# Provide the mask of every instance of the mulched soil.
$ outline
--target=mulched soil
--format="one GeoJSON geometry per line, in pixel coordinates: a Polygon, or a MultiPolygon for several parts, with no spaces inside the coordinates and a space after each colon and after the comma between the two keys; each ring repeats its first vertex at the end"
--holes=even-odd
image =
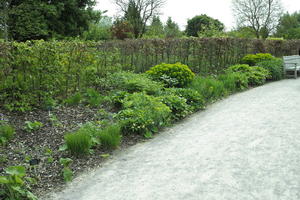
{"type": "MultiPolygon", "coordinates": [[[[101,148],[93,149],[94,151],[91,155],[87,155],[79,158],[71,156],[67,151],[59,151],[59,149],[64,143],[64,135],[68,132],[76,130],[80,125],[90,121],[99,121],[104,120],[99,114],[98,109],[95,109],[83,106],[76,107],[59,107],[49,113],[49,111],[37,110],[23,114],[17,113],[9,113],[0,109],[0,114],[17,130],[14,139],[9,142],[6,146],[2,147],[0,145],[0,175],[4,174],[4,169],[9,166],[21,165],[26,166],[28,176],[35,178],[38,180],[37,184],[31,186],[33,193],[39,196],[41,196],[51,191],[61,187],[64,183],[62,175],[61,175],[63,166],[59,163],[59,158],[70,158],[74,160],[71,166],[75,176],[83,172],[101,165],[106,159],[103,155],[112,153],[112,150],[106,150],[101,148]],[[38,121],[44,123],[43,127],[30,133],[24,130],[25,121],[38,121]],[[49,119],[50,113],[56,116],[60,125],[54,125],[49,119]],[[47,148],[52,150],[52,154],[49,156],[46,152],[47,148]],[[53,157],[53,162],[48,161],[48,157],[53,157]],[[38,164],[33,166],[31,164],[35,161],[39,162],[38,164]]],[[[140,141],[144,140],[143,136],[133,135],[126,135],[122,137],[121,150],[133,145],[140,141]]]]}

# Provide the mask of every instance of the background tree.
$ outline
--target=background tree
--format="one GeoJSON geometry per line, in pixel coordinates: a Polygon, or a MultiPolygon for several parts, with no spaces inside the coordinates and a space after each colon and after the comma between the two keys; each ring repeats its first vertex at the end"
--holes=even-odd
{"type": "Polygon", "coordinates": [[[128,7],[126,11],[124,16],[124,20],[128,22],[132,25],[134,36],[136,38],[140,37],[141,34],[143,34],[143,22],[140,14],[138,5],[137,4],[134,0],[129,0],[128,7]]]}
{"type": "Polygon", "coordinates": [[[92,7],[95,5],[95,0],[50,0],[11,0],[8,4],[8,18],[7,22],[8,28],[8,32],[11,38],[16,40],[23,41],[30,39],[47,39],[53,37],[63,38],[64,37],[72,37],[80,35],[87,29],[91,21],[98,21],[100,12],[93,11],[92,7]]]}
{"type": "Polygon", "coordinates": [[[136,22],[141,22],[141,27],[139,28],[140,32],[139,31],[138,37],[142,37],[146,30],[146,26],[148,21],[154,16],[158,15],[159,14],[159,10],[163,5],[165,2],[165,0],[114,0],[116,4],[120,9],[123,13],[127,21],[131,23],[131,20],[128,20],[128,12],[130,7],[134,7],[134,12],[132,12],[132,13],[136,19],[136,22]],[[133,5],[135,6],[130,6],[133,5]],[[126,16],[127,13],[127,18],[126,16]]]}
{"type": "Polygon", "coordinates": [[[1,0],[0,3],[0,38],[2,38],[7,41],[8,39],[8,16],[10,0],[1,0]]]}
{"type": "Polygon", "coordinates": [[[236,19],[238,27],[251,27],[253,30],[257,38],[266,38],[269,34],[273,32],[277,25],[280,17],[282,13],[282,6],[280,0],[233,0],[233,9],[234,15],[236,19]]]}
{"type": "Polygon", "coordinates": [[[206,31],[206,32],[211,30],[218,31],[223,31],[224,29],[224,24],[222,23],[218,20],[210,17],[204,14],[205,15],[196,16],[191,19],[189,19],[187,23],[186,32],[187,36],[191,36],[198,37],[200,32],[200,34],[206,31]]]}
{"type": "Polygon", "coordinates": [[[164,31],[164,27],[162,22],[161,21],[159,16],[154,16],[152,19],[151,25],[147,27],[146,31],[144,35],[145,38],[163,38],[165,33],[164,31]]]}
{"type": "Polygon", "coordinates": [[[166,38],[170,38],[181,37],[182,36],[182,32],[181,32],[177,23],[173,21],[172,21],[171,17],[168,17],[168,19],[165,26],[164,27],[165,36],[166,38]]]}
{"type": "Polygon", "coordinates": [[[134,31],[132,26],[129,22],[124,20],[125,19],[116,19],[111,29],[112,34],[113,38],[123,40],[129,38],[133,38],[134,36],[134,31]]]}
{"type": "Polygon", "coordinates": [[[225,34],[228,34],[226,35],[230,37],[245,38],[256,38],[256,36],[252,28],[250,27],[238,27],[237,29],[230,31],[225,34]]]}
{"type": "Polygon", "coordinates": [[[279,21],[279,24],[277,28],[276,36],[278,37],[282,37],[286,39],[300,39],[300,12],[296,12],[292,14],[287,13],[282,16],[279,21]]]}

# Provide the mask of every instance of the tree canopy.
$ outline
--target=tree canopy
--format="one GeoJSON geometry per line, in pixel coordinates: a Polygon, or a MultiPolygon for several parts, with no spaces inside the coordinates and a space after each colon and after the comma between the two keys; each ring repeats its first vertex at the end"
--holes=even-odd
{"type": "Polygon", "coordinates": [[[205,15],[202,15],[196,16],[191,19],[188,20],[186,30],[186,34],[189,36],[199,37],[199,33],[210,30],[224,31],[224,24],[217,19],[215,19],[204,14],[205,15]]]}
{"type": "Polygon", "coordinates": [[[292,14],[287,13],[282,16],[279,21],[279,26],[278,24],[276,36],[278,37],[282,37],[286,39],[300,39],[300,12],[296,12],[292,14]]]}

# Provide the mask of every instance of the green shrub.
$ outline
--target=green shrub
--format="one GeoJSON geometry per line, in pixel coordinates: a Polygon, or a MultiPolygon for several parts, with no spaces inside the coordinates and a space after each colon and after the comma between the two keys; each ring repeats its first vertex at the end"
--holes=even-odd
{"type": "Polygon", "coordinates": [[[85,128],[81,128],[74,133],[69,133],[65,135],[65,141],[68,149],[72,155],[76,155],[76,156],[89,153],[89,151],[92,146],[93,142],[89,132],[88,131],[87,133],[85,128]]]}
{"type": "Polygon", "coordinates": [[[62,175],[64,179],[65,182],[70,182],[73,178],[73,173],[71,169],[70,168],[71,163],[72,165],[73,160],[69,158],[60,158],[59,163],[63,166],[62,175]]]}
{"type": "Polygon", "coordinates": [[[145,92],[150,95],[153,95],[159,93],[159,92],[163,87],[164,86],[160,83],[152,80],[145,74],[137,74],[129,72],[120,72],[112,74],[108,77],[108,81],[110,82],[112,89],[126,91],[130,93],[139,92],[145,92]]]}
{"type": "Polygon", "coordinates": [[[7,175],[5,176],[0,176],[0,197],[1,199],[14,200],[37,200],[37,197],[33,195],[30,191],[30,187],[26,185],[25,177],[28,180],[33,180],[24,176],[26,176],[26,170],[24,166],[10,166],[3,171],[5,171],[7,175]]]}
{"type": "Polygon", "coordinates": [[[167,87],[183,87],[189,84],[193,79],[195,75],[190,69],[187,65],[181,64],[182,63],[168,64],[163,63],[150,68],[151,69],[146,72],[148,74],[155,80],[163,82],[167,87]]]}
{"type": "Polygon", "coordinates": [[[193,111],[206,108],[205,107],[205,101],[203,96],[197,91],[193,89],[187,88],[168,88],[164,91],[167,93],[176,95],[185,99],[186,99],[186,103],[190,106],[193,111]]]}
{"type": "Polygon", "coordinates": [[[257,66],[262,67],[270,72],[270,78],[269,76],[268,80],[272,80],[274,81],[283,79],[284,72],[283,69],[283,60],[279,58],[274,58],[274,59],[262,61],[258,63],[257,62],[257,66]]]}
{"type": "Polygon", "coordinates": [[[3,123],[0,122],[0,145],[4,145],[7,142],[12,139],[15,133],[15,129],[11,126],[9,124],[3,123]]]}
{"type": "Polygon", "coordinates": [[[98,136],[102,146],[107,149],[112,149],[116,148],[120,145],[122,136],[121,137],[121,132],[120,125],[111,125],[98,132],[98,136]]]}
{"type": "Polygon", "coordinates": [[[244,74],[247,75],[249,85],[254,86],[260,85],[264,84],[267,78],[268,76],[269,78],[269,71],[261,67],[253,66],[252,67],[246,64],[240,64],[238,65],[234,65],[228,68],[227,72],[239,72],[244,74]]]}
{"type": "Polygon", "coordinates": [[[170,108],[166,105],[162,103],[160,99],[156,97],[150,96],[144,93],[135,93],[126,97],[123,102],[123,110],[118,113],[116,117],[121,121],[121,129],[123,133],[131,133],[144,134],[148,132],[155,132],[160,127],[166,125],[169,121],[171,112],[170,108]]]}
{"type": "Polygon", "coordinates": [[[88,88],[86,91],[85,95],[84,93],[84,100],[86,104],[92,107],[96,107],[100,106],[103,102],[104,101],[104,97],[98,92],[94,89],[93,88],[88,88]]]}
{"type": "Polygon", "coordinates": [[[120,108],[122,107],[123,101],[125,98],[126,97],[131,94],[125,91],[113,91],[111,95],[110,96],[111,100],[115,107],[119,109],[120,108]]]}
{"type": "Polygon", "coordinates": [[[232,93],[243,90],[247,88],[248,88],[248,79],[247,75],[239,72],[229,72],[218,76],[218,80],[222,81],[226,90],[232,93]]]}
{"type": "Polygon", "coordinates": [[[69,106],[73,106],[78,105],[80,104],[83,98],[81,94],[81,93],[78,92],[76,93],[72,96],[71,96],[64,100],[64,103],[69,106]]]}
{"type": "Polygon", "coordinates": [[[192,107],[188,105],[185,98],[170,94],[165,94],[167,95],[160,96],[160,98],[164,104],[165,104],[171,109],[172,113],[172,120],[176,121],[185,117],[191,113],[192,113],[192,107]]]}
{"type": "Polygon", "coordinates": [[[228,93],[228,92],[225,88],[223,82],[213,78],[207,78],[199,76],[197,77],[196,77],[190,85],[189,87],[197,91],[203,96],[207,103],[208,102],[212,102],[221,98],[227,95],[228,93]]]}
{"type": "Polygon", "coordinates": [[[247,64],[251,66],[255,66],[258,63],[263,61],[270,60],[274,59],[274,58],[271,54],[267,53],[258,53],[256,54],[249,54],[243,57],[241,61],[243,64],[247,64]]]}

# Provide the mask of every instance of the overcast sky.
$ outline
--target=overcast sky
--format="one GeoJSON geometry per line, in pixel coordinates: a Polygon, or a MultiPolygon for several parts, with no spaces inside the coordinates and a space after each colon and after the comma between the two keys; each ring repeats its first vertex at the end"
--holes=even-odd
{"type": "MultiPolygon", "coordinates": [[[[218,19],[225,24],[226,28],[229,29],[235,26],[235,21],[232,14],[231,7],[231,0],[166,0],[166,4],[164,6],[161,10],[162,16],[161,14],[161,18],[164,23],[169,16],[180,25],[181,29],[184,29],[188,20],[196,15],[206,14],[214,18],[218,19]]],[[[113,17],[118,14],[118,10],[112,0],[97,0],[98,4],[97,3],[96,9],[102,10],[108,10],[107,15],[113,17]]],[[[285,11],[292,12],[300,10],[300,0],[281,0],[285,11]]]]}

